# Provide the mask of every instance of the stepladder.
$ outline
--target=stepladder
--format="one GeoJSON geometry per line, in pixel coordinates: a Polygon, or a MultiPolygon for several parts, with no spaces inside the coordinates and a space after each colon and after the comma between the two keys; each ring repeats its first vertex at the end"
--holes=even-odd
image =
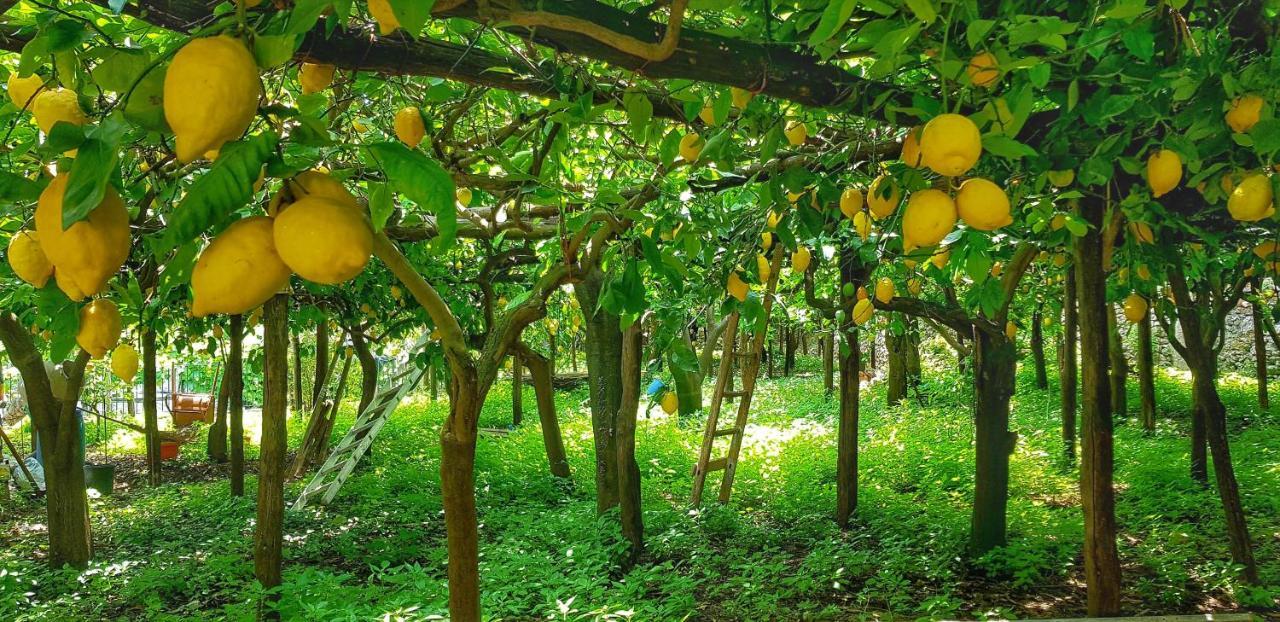
{"type": "Polygon", "coordinates": [[[761,366],[762,353],[781,267],[782,249],[775,245],[769,274],[760,303],[762,312],[754,329],[743,326],[742,306],[733,310],[727,320],[722,339],[721,358],[699,455],[694,468],[691,502],[695,507],[701,505],[708,475],[717,471],[723,471],[718,498],[721,503],[728,503],[741,452],[753,396],[761,366]],[[721,428],[720,421],[727,400],[733,403],[734,417],[731,425],[721,428]],[[723,439],[727,439],[729,445],[721,456],[716,447],[724,445],[723,439]],[[738,386],[734,386],[734,375],[741,377],[738,386]]]}

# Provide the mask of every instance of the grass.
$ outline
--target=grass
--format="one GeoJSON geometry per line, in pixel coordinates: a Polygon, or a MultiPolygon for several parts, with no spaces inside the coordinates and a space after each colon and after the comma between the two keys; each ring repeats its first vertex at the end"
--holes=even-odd
{"type": "MultiPolygon", "coordinates": [[[[1081,555],[1082,525],[1074,471],[1062,465],[1056,388],[1035,390],[1029,370],[1022,370],[1012,412],[1020,442],[1012,459],[1009,545],[977,560],[965,555],[973,477],[972,428],[969,389],[950,370],[931,371],[919,391],[928,401],[887,408],[879,384],[864,393],[860,440],[860,498],[855,527],[843,532],[834,526],[836,403],[824,397],[816,360],[803,360],[800,375],[761,384],[730,505],[691,510],[687,504],[701,424],[657,416],[642,420],[638,434],[648,552],[640,565],[623,575],[616,564],[623,547],[613,516],[595,516],[592,441],[584,389],[556,394],[574,478],[568,483],[550,478],[535,417],[507,436],[482,435],[477,458],[477,495],[481,519],[483,602],[488,617],[505,620],[658,620],[827,619],[1082,616],[1081,555]]],[[[199,446],[187,446],[175,481],[155,489],[136,488],[92,502],[97,560],[88,572],[49,571],[40,559],[44,536],[39,502],[21,501],[0,542],[0,619],[253,620],[261,596],[252,575],[253,500],[231,498],[219,468],[202,464],[199,446]]],[[[1168,373],[1157,380],[1161,419],[1155,434],[1144,434],[1132,418],[1117,422],[1116,471],[1126,614],[1176,613],[1276,607],[1280,579],[1280,419],[1257,408],[1250,380],[1225,377],[1222,393],[1230,411],[1234,457],[1265,588],[1244,587],[1231,566],[1217,494],[1188,480],[1188,381],[1168,373]]],[[[285,578],[279,607],[287,620],[422,620],[446,614],[445,548],[439,489],[437,433],[446,405],[421,398],[397,412],[364,464],[329,509],[287,514],[285,578]]],[[[480,426],[505,427],[510,421],[510,386],[498,386],[486,404],[480,426]]],[[[291,445],[296,447],[304,422],[290,421],[291,445]]],[[[295,481],[285,491],[291,500],[303,484],[295,481]]],[[[116,439],[112,452],[130,447],[116,439]]]]}

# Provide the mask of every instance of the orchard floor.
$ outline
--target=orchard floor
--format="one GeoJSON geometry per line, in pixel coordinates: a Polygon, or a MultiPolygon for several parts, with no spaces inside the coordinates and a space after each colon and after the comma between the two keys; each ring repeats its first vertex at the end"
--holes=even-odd
{"type": "MultiPolygon", "coordinates": [[[[860,434],[860,497],[856,525],[842,532],[830,520],[835,500],[835,402],[825,398],[815,360],[804,360],[797,376],[762,383],[730,505],[694,511],[687,504],[701,424],[660,417],[642,420],[638,436],[648,550],[641,564],[623,575],[615,564],[622,547],[613,521],[595,516],[592,442],[584,388],[556,395],[573,474],[571,483],[549,477],[535,416],[509,435],[481,437],[476,470],[482,541],[481,571],[485,614],[495,620],[833,620],[1083,616],[1080,549],[1082,524],[1073,472],[1061,466],[1056,386],[1038,391],[1024,368],[1012,411],[1019,442],[1012,463],[1009,546],[975,560],[965,554],[974,463],[969,389],[951,371],[928,372],[919,392],[926,401],[888,408],[879,384],[866,391],[860,434]]],[[[260,595],[252,574],[253,478],[246,499],[229,496],[224,467],[207,465],[199,444],[188,446],[160,489],[139,486],[139,460],[111,454],[122,470],[118,494],[91,503],[98,559],[87,573],[46,570],[41,504],[23,499],[0,520],[0,620],[246,620],[254,618],[260,595]]],[[[1157,382],[1161,418],[1156,434],[1144,435],[1131,418],[1117,422],[1116,467],[1126,615],[1244,610],[1275,613],[1280,597],[1280,415],[1258,411],[1249,381],[1224,379],[1235,461],[1265,589],[1241,586],[1230,563],[1217,495],[1188,481],[1188,381],[1173,373],[1157,382]]],[[[280,592],[283,617],[292,620],[425,620],[446,613],[444,532],[439,493],[437,432],[446,404],[420,398],[395,414],[366,462],[329,508],[286,516],[285,582],[280,592]]],[[[489,398],[480,425],[497,428],[510,423],[510,388],[501,386],[489,398]]],[[[291,446],[297,443],[304,422],[292,420],[291,446]]],[[[303,483],[293,482],[285,493],[292,501],[303,483]]]]}

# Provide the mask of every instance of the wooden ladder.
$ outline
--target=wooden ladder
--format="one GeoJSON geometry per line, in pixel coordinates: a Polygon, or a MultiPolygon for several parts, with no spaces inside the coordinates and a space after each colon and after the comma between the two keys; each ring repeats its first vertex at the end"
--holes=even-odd
{"type": "Polygon", "coordinates": [[[738,350],[740,310],[735,310],[728,319],[723,336],[722,356],[698,460],[695,466],[691,502],[695,507],[701,504],[707,476],[710,472],[724,470],[719,495],[719,502],[728,503],[756,382],[761,366],[761,357],[777,283],[781,267],[782,249],[775,246],[765,293],[762,302],[764,326],[749,338],[743,337],[743,351],[738,350]],[[719,428],[719,418],[725,399],[738,399],[735,422],[731,427],[719,428]],[[724,457],[712,459],[717,438],[730,437],[728,452],[724,457]],[[741,388],[733,390],[732,378],[736,367],[741,372],[741,388]]]}

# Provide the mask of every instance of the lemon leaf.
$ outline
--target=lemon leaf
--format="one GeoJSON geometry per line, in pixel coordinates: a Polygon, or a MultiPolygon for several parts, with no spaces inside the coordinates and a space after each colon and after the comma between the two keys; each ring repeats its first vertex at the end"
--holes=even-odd
{"type": "Polygon", "coordinates": [[[382,142],[366,146],[371,157],[384,172],[388,181],[398,190],[419,206],[435,216],[437,232],[436,249],[440,252],[451,247],[456,237],[457,215],[455,204],[455,187],[452,177],[437,162],[418,150],[410,150],[401,143],[391,142],[382,142]]]}
{"type": "Polygon", "coordinates": [[[210,170],[195,180],[179,205],[173,211],[158,250],[167,251],[194,239],[211,226],[225,219],[228,215],[246,205],[252,197],[254,184],[258,178],[263,166],[273,155],[279,138],[273,133],[267,132],[251,136],[241,141],[226,144],[210,170]]]}

